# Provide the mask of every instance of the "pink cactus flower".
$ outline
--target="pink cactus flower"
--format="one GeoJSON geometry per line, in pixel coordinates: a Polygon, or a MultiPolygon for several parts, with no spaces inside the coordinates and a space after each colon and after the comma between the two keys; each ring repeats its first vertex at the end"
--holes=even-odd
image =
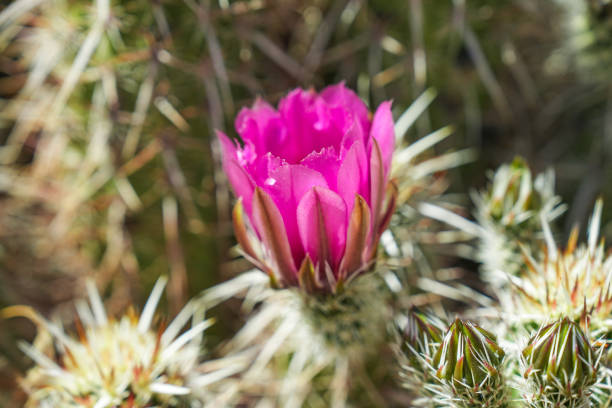
{"type": "Polygon", "coordinates": [[[279,287],[299,286],[308,292],[335,293],[351,280],[372,266],[380,236],[387,226],[395,207],[396,189],[389,181],[390,164],[394,146],[394,125],[389,102],[381,103],[372,118],[365,104],[341,83],[326,88],[318,94],[312,90],[295,89],[281,100],[277,110],[261,99],[256,100],[252,108],[243,108],[235,122],[235,127],[243,142],[240,146],[218,131],[222,147],[224,169],[235,192],[239,199],[234,210],[234,227],[238,241],[248,259],[268,274],[273,284],[279,287]]]}

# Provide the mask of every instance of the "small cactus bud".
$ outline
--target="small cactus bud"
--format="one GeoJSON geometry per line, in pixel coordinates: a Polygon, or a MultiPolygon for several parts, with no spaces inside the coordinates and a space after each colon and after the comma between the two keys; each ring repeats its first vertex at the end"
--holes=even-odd
{"type": "Polygon", "coordinates": [[[505,353],[497,344],[495,336],[472,322],[456,319],[446,333],[433,359],[433,366],[436,371],[436,376],[453,390],[455,405],[462,407],[471,407],[477,404],[487,407],[502,407],[506,405],[506,392],[502,375],[501,368],[505,353]]]}
{"type": "Polygon", "coordinates": [[[578,324],[567,318],[564,318],[540,328],[530,340],[522,355],[526,368],[523,376],[534,385],[534,392],[531,397],[536,407],[581,407],[588,401],[592,386],[597,380],[597,366],[594,352],[588,339],[578,324]]]}

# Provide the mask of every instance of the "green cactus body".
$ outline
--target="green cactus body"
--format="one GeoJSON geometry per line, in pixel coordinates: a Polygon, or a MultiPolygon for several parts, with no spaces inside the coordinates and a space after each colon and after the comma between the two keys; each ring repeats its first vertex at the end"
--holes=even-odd
{"type": "Polygon", "coordinates": [[[577,323],[565,318],[540,328],[530,340],[522,355],[526,368],[524,372],[524,376],[532,387],[532,393],[528,398],[532,406],[540,408],[559,407],[590,407],[590,396],[592,392],[592,386],[596,383],[598,369],[594,352],[589,340],[577,323]]]}
{"type": "Polygon", "coordinates": [[[312,327],[313,333],[317,333],[331,348],[346,354],[348,350],[354,349],[367,350],[371,346],[375,346],[383,340],[385,333],[385,323],[390,317],[390,310],[388,304],[389,292],[382,281],[376,276],[362,276],[349,285],[345,286],[341,292],[329,295],[309,295],[296,291],[296,295],[300,298],[302,314],[312,327]]]}

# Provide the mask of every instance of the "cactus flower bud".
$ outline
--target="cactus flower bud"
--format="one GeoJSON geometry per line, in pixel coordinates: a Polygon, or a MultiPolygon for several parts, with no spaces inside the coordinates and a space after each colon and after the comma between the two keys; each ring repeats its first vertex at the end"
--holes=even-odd
{"type": "Polygon", "coordinates": [[[530,340],[527,347],[523,350],[522,355],[526,367],[524,375],[534,386],[534,393],[532,397],[536,407],[545,407],[554,406],[567,407],[582,406],[589,398],[591,386],[595,383],[597,376],[597,366],[594,352],[588,339],[578,324],[567,318],[564,318],[540,328],[530,340]]]}
{"type": "Polygon", "coordinates": [[[433,359],[433,366],[436,371],[436,376],[445,384],[449,386],[454,395],[453,401],[460,407],[471,407],[478,404],[488,407],[503,407],[506,403],[506,393],[502,375],[500,371],[505,354],[502,348],[497,345],[495,336],[472,322],[456,319],[446,333],[433,359]]]}

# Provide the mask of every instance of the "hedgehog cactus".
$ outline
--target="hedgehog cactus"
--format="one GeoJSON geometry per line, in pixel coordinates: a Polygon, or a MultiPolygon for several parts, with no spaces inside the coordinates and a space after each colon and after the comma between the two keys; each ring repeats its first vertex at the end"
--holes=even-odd
{"type": "Polygon", "coordinates": [[[388,179],[394,145],[394,130],[389,101],[381,104],[371,119],[366,106],[355,93],[341,84],[326,87],[321,93],[296,89],[280,101],[278,111],[262,100],[257,100],[252,108],[242,110],[235,121],[245,146],[238,146],[222,133],[218,133],[224,153],[224,168],[239,199],[234,214],[235,231],[243,251],[254,264],[269,275],[273,288],[297,287],[302,296],[306,316],[314,323],[313,327],[322,329],[325,337],[342,343],[351,338],[366,342],[368,337],[377,338],[380,330],[358,330],[380,321],[375,314],[385,310],[384,292],[369,284],[365,292],[350,290],[356,281],[373,267],[380,236],[386,227],[394,210],[396,190],[388,179]],[[380,305],[374,308],[360,303],[367,298],[380,305]],[[364,315],[373,319],[360,320],[364,315]]]}
{"type": "Polygon", "coordinates": [[[570,408],[587,407],[591,406],[590,399],[592,392],[592,388],[597,379],[598,365],[596,355],[587,336],[582,330],[579,325],[566,317],[548,325],[541,327],[529,341],[527,346],[522,353],[525,367],[524,376],[534,388],[532,394],[528,397],[532,405],[539,408],[566,407],[570,408]]]}
{"type": "Polygon", "coordinates": [[[506,307],[511,307],[515,312],[515,316],[525,324],[533,323],[541,324],[550,319],[567,317],[575,321],[584,320],[588,322],[592,335],[596,338],[602,335],[608,335],[612,330],[610,315],[612,311],[612,294],[609,287],[612,279],[612,258],[606,255],[603,240],[598,243],[599,229],[603,202],[598,201],[595,206],[588,232],[589,238],[587,244],[577,244],[578,229],[574,229],[564,250],[558,249],[550,236],[547,238],[548,244],[543,254],[537,257],[542,259],[538,261],[528,254],[524,253],[525,266],[520,277],[513,279],[514,289],[513,302],[506,307]]]}
{"type": "Polygon", "coordinates": [[[560,198],[554,194],[554,173],[550,171],[538,175],[534,180],[531,171],[523,159],[517,157],[512,163],[500,166],[490,177],[489,187],[478,194],[472,194],[476,209],[475,217],[482,228],[478,254],[483,266],[483,279],[494,286],[503,286],[508,280],[508,275],[517,275],[521,268],[519,243],[528,246],[537,246],[542,237],[539,233],[541,219],[553,220],[563,212],[564,208],[560,203],[560,198]]]}
{"type": "MultiPolygon", "coordinates": [[[[610,340],[610,315],[612,304],[609,291],[610,264],[603,241],[598,242],[602,207],[601,199],[597,202],[588,228],[588,244],[578,244],[578,229],[574,229],[564,251],[558,248],[551,233],[550,214],[555,214],[560,208],[552,190],[548,190],[549,205],[539,206],[527,199],[527,187],[516,189],[524,192],[512,195],[512,188],[499,188],[498,196],[512,205],[493,205],[495,194],[481,195],[480,208],[484,208],[483,203],[489,203],[488,217],[479,217],[480,226],[490,230],[493,220],[512,228],[498,229],[500,241],[515,243],[513,264],[498,265],[499,270],[511,284],[498,286],[496,291],[504,319],[497,327],[504,340],[513,350],[524,341],[523,333],[528,333],[535,327],[541,327],[519,356],[509,355],[506,373],[509,380],[525,399],[520,403],[538,407],[572,407],[609,406],[607,386],[611,378],[606,369],[598,369],[606,347],[598,347],[600,355],[594,352],[592,345],[607,345],[610,340]],[[507,214],[522,214],[514,208],[522,208],[524,212],[518,223],[508,222],[514,218],[507,214]],[[525,381],[519,379],[518,360],[523,361],[525,381]],[[591,329],[586,333],[581,330],[580,324],[591,329]],[[534,240],[532,236],[542,236],[541,240],[534,240]],[[547,324],[552,319],[558,319],[555,323],[547,324]]],[[[497,180],[512,180],[508,167],[503,166],[496,173],[497,180]]],[[[515,168],[526,184],[531,177],[523,172],[529,169],[518,164],[515,168]]],[[[511,182],[501,184],[511,186],[511,182]]]]}
{"type": "MultiPolygon", "coordinates": [[[[315,361],[325,354],[332,365],[361,364],[370,351],[376,350],[384,338],[386,320],[390,318],[388,302],[389,292],[378,275],[375,265],[379,240],[394,211],[397,192],[389,177],[395,140],[390,101],[382,103],[373,115],[359,97],[342,83],[328,87],[321,91],[296,89],[279,101],[278,110],[259,98],[251,108],[243,108],[236,119],[236,128],[244,145],[238,144],[218,131],[223,153],[223,165],[231,185],[239,199],[234,211],[234,229],[242,251],[254,265],[269,276],[270,284],[278,293],[268,292],[266,309],[281,311],[279,328],[295,325],[294,319],[306,325],[307,339],[289,335],[286,347],[302,349],[302,354],[315,361]]],[[[338,383],[347,383],[346,372],[338,383]]],[[[345,397],[336,397],[340,405],[345,397]]]]}
{"type": "MultiPolygon", "coordinates": [[[[329,74],[315,65],[335,65],[321,46],[337,37],[361,48],[356,23],[345,23],[341,31],[322,30],[313,38],[312,51],[321,61],[301,67],[273,44],[304,34],[268,36],[255,25],[276,12],[276,2],[219,0],[219,9],[210,2],[17,0],[0,15],[0,49],[13,71],[1,84],[0,119],[0,275],[31,276],[48,286],[40,290],[29,282],[6,279],[17,300],[26,291],[49,294],[51,304],[33,318],[45,336],[21,347],[36,363],[21,382],[29,396],[28,406],[142,407],[219,406],[345,407],[358,386],[376,407],[387,404],[369,375],[388,378],[383,359],[389,321],[400,323],[398,351],[403,386],[419,397],[410,404],[438,408],[533,406],[537,408],[609,407],[612,380],[604,353],[612,340],[612,260],[598,239],[601,203],[597,204],[589,230],[588,245],[578,245],[575,231],[564,251],[557,250],[549,224],[565,210],[554,190],[553,171],[535,176],[521,158],[493,172],[487,189],[473,195],[477,224],[463,230],[479,238],[478,259],[495,300],[477,297],[491,309],[462,310],[465,316],[486,316],[476,323],[458,318],[449,325],[414,308],[402,315],[417,288],[433,288],[460,301],[471,301],[472,289],[433,280],[444,275],[426,265],[431,253],[420,249],[421,240],[438,243],[435,227],[421,216],[447,200],[444,170],[471,159],[469,150],[436,156],[429,150],[453,132],[446,126],[411,144],[407,132],[434,97],[428,90],[394,123],[388,100],[372,110],[342,82],[319,91],[294,89],[275,108],[259,98],[237,115],[235,126],[241,142],[219,132],[210,149],[217,173],[222,166],[238,199],[233,215],[235,235],[245,257],[257,268],[205,292],[200,303],[206,307],[240,295],[251,319],[219,352],[222,357],[237,352],[246,359],[218,360],[201,366],[201,334],[210,324],[194,301],[187,305],[167,328],[152,319],[166,280],[159,281],[139,318],[131,312],[116,320],[107,317],[99,296],[90,283],[91,307],[79,304],[76,336],[40,317],[78,292],[85,275],[96,269],[105,285],[119,270],[138,277],[138,263],[159,256],[156,244],[141,253],[131,245],[145,247],[125,221],[127,216],[152,228],[162,224],[143,222],[139,212],[163,199],[164,224],[174,275],[172,307],[181,311],[186,270],[181,251],[177,200],[190,232],[204,231],[197,203],[213,200],[190,197],[196,184],[211,171],[198,153],[196,181],[185,179],[174,147],[202,145],[205,122],[220,128],[233,110],[232,90],[242,97],[247,89],[275,95],[265,84],[278,78],[257,64],[243,64],[261,52],[278,61],[303,84],[320,84],[329,74]],[[239,35],[215,35],[215,18],[224,27],[238,14],[262,9],[268,14],[242,20],[239,35]],[[223,53],[240,57],[242,68],[227,73],[223,53]],[[53,298],[52,277],[67,289],[66,298],[53,298]],[[416,264],[432,273],[425,278],[403,273],[416,264]],[[521,334],[540,327],[523,349],[521,334]],[[215,400],[217,383],[224,385],[221,400],[215,400]],[[193,138],[178,137],[193,130],[193,138]]],[[[567,10],[568,52],[580,71],[608,85],[612,52],[612,7],[609,0],[556,0],[567,10]]],[[[376,47],[402,54],[400,64],[379,74],[354,77],[363,94],[384,101],[380,81],[406,68],[403,46],[385,33],[370,44],[370,66],[376,67],[376,47]]],[[[298,6],[307,21],[314,21],[322,3],[333,6],[320,27],[330,27],[334,12],[346,22],[371,5],[362,1],[318,2],[298,6]]],[[[503,62],[518,68],[521,49],[504,43],[503,62]]],[[[466,50],[476,56],[472,28],[463,24],[466,50]]],[[[223,183],[217,186],[217,209],[227,208],[223,183]]],[[[5,309],[6,315],[24,314],[25,307],[5,309]]],[[[490,69],[474,58],[480,75],[490,69]]],[[[416,52],[419,47],[417,32],[410,33],[416,52]]],[[[412,11],[420,10],[422,1],[411,1],[412,11]]],[[[502,91],[495,105],[507,106],[502,91]]],[[[452,3],[461,12],[465,1],[452,3]]]]}
{"type": "Polygon", "coordinates": [[[162,277],[154,288],[140,316],[136,316],[133,309],[117,320],[107,316],[101,299],[92,282],[88,284],[90,304],[79,303],[77,307],[76,336],[65,333],[62,328],[48,321],[26,307],[16,306],[5,309],[4,316],[28,316],[39,326],[41,340],[47,334],[53,341],[38,340],[33,344],[21,343],[21,349],[37,363],[27,374],[21,384],[29,396],[26,407],[59,407],[78,406],[82,407],[137,406],[142,407],[156,405],[167,407],[200,406],[215,406],[210,389],[206,399],[198,399],[203,387],[212,388],[212,384],[241,369],[235,360],[226,365],[221,358],[216,365],[218,372],[208,374],[217,379],[210,381],[199,370],[202,340],[202,332],[212,324],[211,320],[203,320],[200,312],[194,303],[189,303],[168,326],[154,327],[155,311],[167,280],[162,277]],[[181,333],[184,327],[190,324],[190,328],[181,333]],[[55,358],[47,357],[54,354],[55,358]]]}
{"type": "MultiPolygon", "coordinates": [[[[238,277],[204,295],[205,303],[214,304],[227,297],[240,296],[247,289],[245,303],[251,309],[251,299],[257,299],[259,308],[243,330],[248,339],[232,345],[239,347],[250,345],[262,350],[260,357],[242,379],[249,389],[280,383],[277,396],[257,399],[285,406],[316,404],[317,398],[312,392],[315,387],[327,389],[324,399],[333,407],[344,407],[351,393],[363,392],[377,407],[384,403],[370,385],[370,369],[385,348],[388,321],[393,320],[392,300],[404,294],[398,271],[388,267],[378,252],[379,241],[391,219],[397,198],[391,158],[397,142],[389,102],[383,102],[372,114],[358,96],[341,83],[320,91],[296,89],[280,100],[277,110],[262,100],[257,100],[252,107],[243,109],[236,119],[236,129],[243,141],[239,144],[219,132],[226,174],[239,200],[234,209],[234,229],[243,254],[259,270],[238,277]],[[262,285],[263,275],[268,277],[269,285],[262,285]],[[319,383],[330,376],[331,382],[319,383]]],[[[432,159],[406,178],[397,177],[403,186],[411,185],[424,196],[428,195],[432,173],[457,163],[450,157],[444,160],[432,159]]],[[[448,135],[445,130],[402,148],[405,168],[417,167],[430,147],[448,135]]]]}

